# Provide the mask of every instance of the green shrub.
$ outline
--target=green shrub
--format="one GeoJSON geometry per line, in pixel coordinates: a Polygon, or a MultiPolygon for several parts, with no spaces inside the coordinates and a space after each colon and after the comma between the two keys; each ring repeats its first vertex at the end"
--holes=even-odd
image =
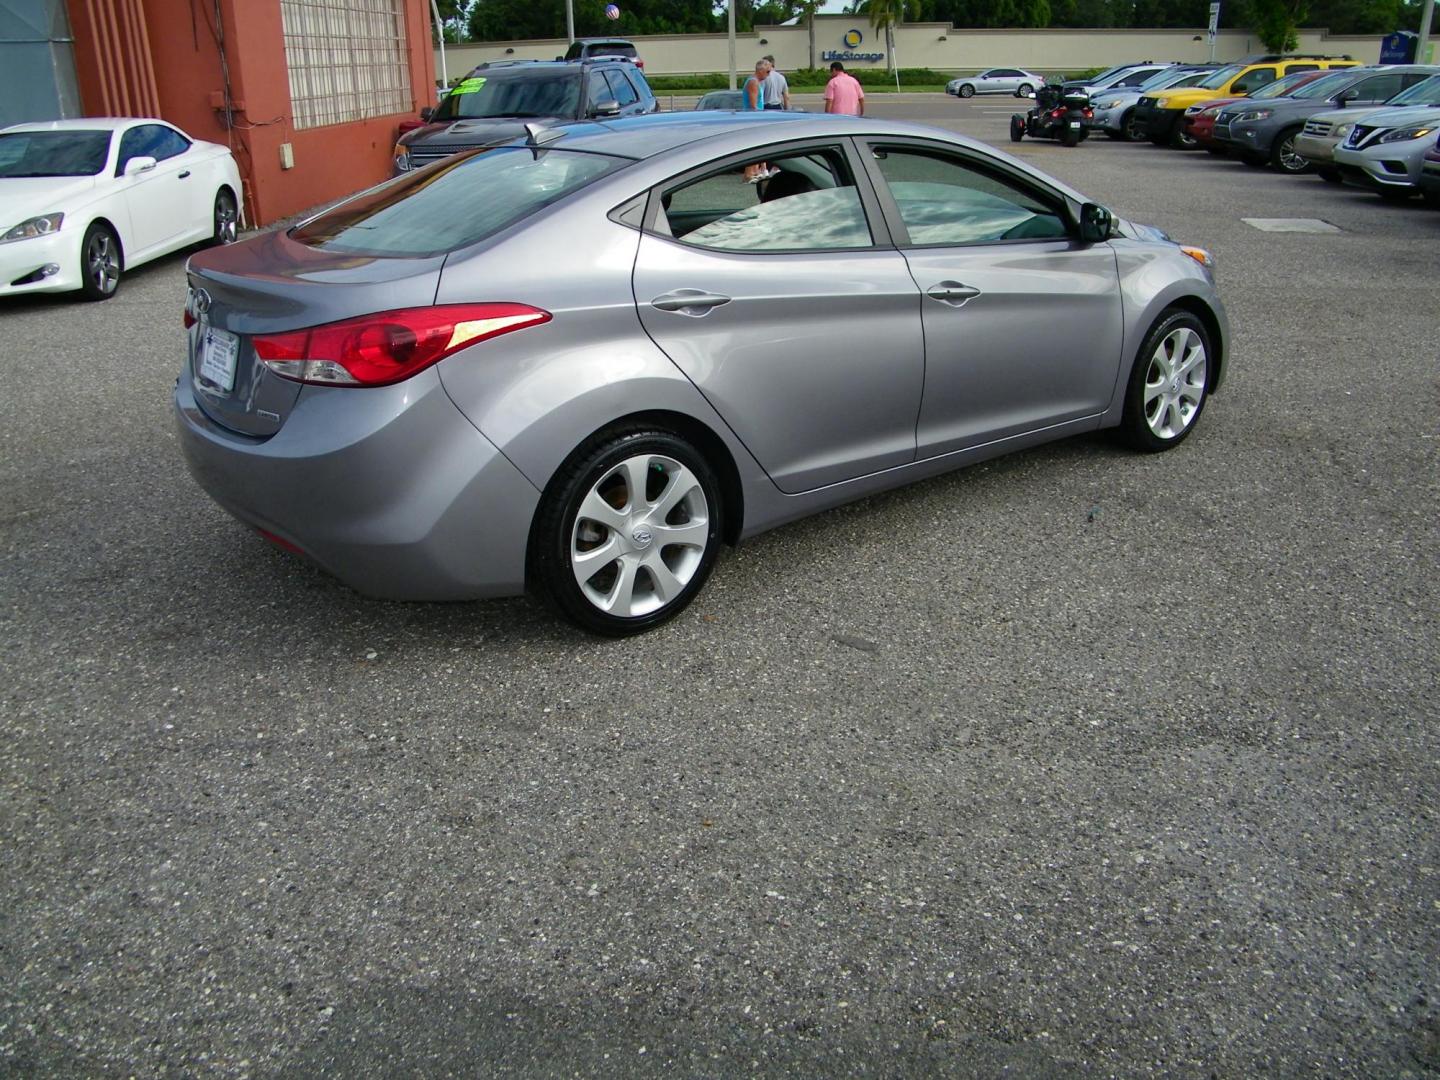
{"type": "MultiPolygon", "coordinates": [[[[671,75],[647,76],[647,81],[655,93],[694,90],[728,89],[728,79],[726,75],[718,73],[711,74],[671,75]]],[[[743,79],[737,79],[737,86],[743,85],[743,79]]]]}

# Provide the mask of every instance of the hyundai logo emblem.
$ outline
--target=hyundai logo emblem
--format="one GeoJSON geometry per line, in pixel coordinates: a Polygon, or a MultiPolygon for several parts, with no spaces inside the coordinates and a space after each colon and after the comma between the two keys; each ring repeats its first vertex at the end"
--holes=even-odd
{"type": "Polygon", "coordinates": [[[212,300],[209,294],[204,288],[200,288],[193,291],[192,309],[195,314],[200,315],[206,314],[211,309],[212,300]]]}
{"type": "Polygon", "coordinates": [[[632,538],[635,544],[641,548],[648,547],[653,539],[653,535],[650,529],[642,526],[635,529],[632,533],[632,538]]]}

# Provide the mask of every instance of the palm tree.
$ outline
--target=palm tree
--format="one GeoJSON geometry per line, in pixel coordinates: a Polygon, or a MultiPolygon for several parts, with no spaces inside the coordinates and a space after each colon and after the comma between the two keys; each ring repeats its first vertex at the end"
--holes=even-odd
{"type": "Polygon", "coordinates": [[[861,0],[852,5],[853,13],[868,15],[871,26],[877,31],[884,31],[886,44],[887,71],[895,72],[894,41],[893,28],[902,23],[907,13],[913,18],[918,17],[920,10],[920,0],[861,0]]]}
{"type": "Polygon", "coordinates": [[[815,15],[824,0],[799,0],[799,9],[804,16],[808,32],[809,46],[809,57],[808,68],[812,71],[816,69],[816,56],[815,15]]]}

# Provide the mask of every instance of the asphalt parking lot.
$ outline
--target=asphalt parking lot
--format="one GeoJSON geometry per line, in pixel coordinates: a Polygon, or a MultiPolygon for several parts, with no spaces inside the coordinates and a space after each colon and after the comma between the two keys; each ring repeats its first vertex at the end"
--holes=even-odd
{"type": "MultiPolygon", "coordinates": [[[[183,256],[136,270],[109,304],[42,299],[0,302],[0,515],[5,673],[0,699],[0,1070],[7,1075],[892,1075],[1421,1077],[1440,1073],[1439,705],[1440,445],[1440,213],[1216,159],[1095,138],[1074,149],[1026,140],[1016,152],[1116,210],[1214,251],[1235,337],[1228,381],[1184,446],[1152,458],[1084,437],[1004,459],[806,520],[730,551],[691,610],[656,633],[620,643],[584,638],[523,600],[448,606],[370,602],[254,537],[204,497],[180,462],[168,406],[182,354],[183,256]],[[1241,218],[1322,218],[1339,232],[1262,233],[1241,218]]],[[[1003,145],[1014,99],[871,98],[872,113],[922,119],[1003,145]]]]}

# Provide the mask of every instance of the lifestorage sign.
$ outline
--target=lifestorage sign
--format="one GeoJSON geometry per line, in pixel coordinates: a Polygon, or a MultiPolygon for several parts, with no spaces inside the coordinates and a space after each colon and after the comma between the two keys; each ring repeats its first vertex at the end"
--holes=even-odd
{"type": "Polygon", "coordinates": [[[852,28],[842,36],[843,50],[829,50],[823,53],[821,58],[825,61],[858,62],[876,62],[885,60],[885,52],[863,52],[857,51],[863,43],[864,37],[860,30],[852,28]]]}

